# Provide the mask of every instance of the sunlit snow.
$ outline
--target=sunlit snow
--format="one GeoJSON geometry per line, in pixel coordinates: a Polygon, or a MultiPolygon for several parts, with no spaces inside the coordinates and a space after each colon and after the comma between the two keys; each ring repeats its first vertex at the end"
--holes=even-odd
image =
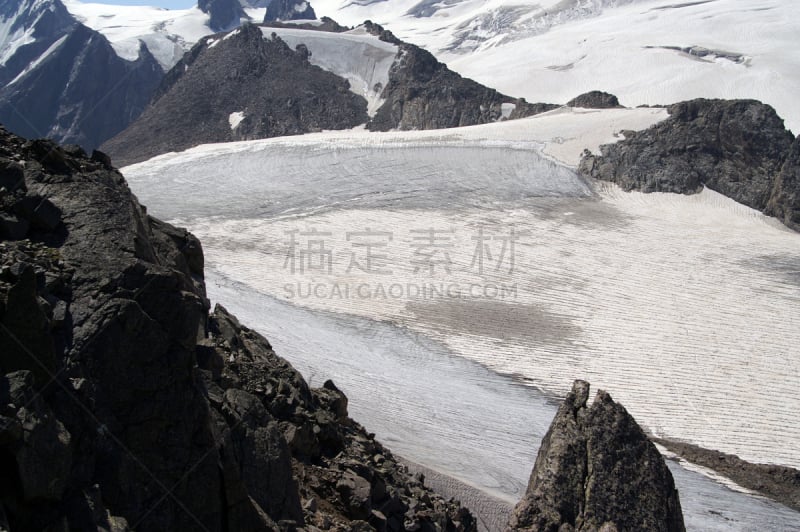
{"type": "Polygon", "coordinates": [[[389,70],[394,62],[398,52],[397,46],[380,40],[376,37],[358,29],[342,33],[335,33],[289,28],[274,28],[266,27],[261,29],[267,38],[274,32],[292,48],[305,43],[312,55],[308,58],[311,63],[348,80],[351,91],[364,97],[368,103],[368,114],[372,117],[384,101],[380,96],[389,79],[389,70]]]}
{"type": "Polygon", "coordinates": [[[244,112],[233,112],[229,115],[229,119],[228,119],[231,130],[236,129],[241,122],[245,116],[244,112]]]}
{"type": "MultiPolygon", "coordinates": [[[[541,399],[562,394],[576,377],[608,390],[652,433],[730,452],[754,461],[800,466],[796,412],[800,408],[797,309],[800,298],[800,236],[769,218],[710,191],[693,196],[623,193],[612,186],[588,185],[558,161],[575,164],[583,147],[594,149],[623,129],[640,129],[666,116],[660,109],[590,111],[562,109],[529,119],[454,130],[379,134],[352,131],[206,146],[160,157],[123,170],[132,187],[152,213],[188,227],[204,241],[210,294],[268,336],[279,352],[297,364],[312,381],[333,376],[353,400],[354,414],[403,455],[512,501],[519,494],[532,464],[532,453],[554,412],[541,399]],[[364,269],[364,237],[371,238],[379,272],[364,269]],[[389,420],[380,405],[390,400],[398,406],[389,420]],[[438,253],[435,265],[419,262],[438,253]]],[[[798,513],[724,488],[701,475],[675,467],[687,520],[697,529],[751,529],[762,520],[772,529],[797,528],[798,513]]]]}

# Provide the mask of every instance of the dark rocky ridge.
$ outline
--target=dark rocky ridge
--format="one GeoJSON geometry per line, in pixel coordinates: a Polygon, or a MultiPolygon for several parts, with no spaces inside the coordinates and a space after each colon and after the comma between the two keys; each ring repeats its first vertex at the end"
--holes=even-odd
{"type": "Polygon", "coordinates": [[[353,29],[353,28],[341,25],[331,18],[324,16],[319,19],[319,24],[313,24],[309,22],[305,22],[301,23],[297,22],[283,22],[280,20],[269,21],[265,20],[262,26],[265,27],[284,28],[299,29],[315,31],[321,31],[333,33],[339,33],[348,31],[353,29]]]}
{"type": "Polygon", "coordinates": [[[214,31],[225,31],[230,30],[238,26],[242,19],[248,18],[239,0],[198,0],[198,8],[210,16],[209,27],[214,31]]]}
{"type": "Polygon", "coordinates": [[[521,118],[559,107],[551,104],[529,104],[523,99],[512,98],[455,73],[424,49],[400,40],[380,25],[367,21],[364,25],[368,31],[382,40],[397,45],[400,49],[398,57],[389,74],[389,81],[382,94],[386,102],[380,107],[375,116],[367,125],[368,130],[376,131],[449,128],[481,124],[497,121],[502,117],[501,105],[506,103],[517,105],[510,118],[521,118]]]}
{"type": "Polygon", "coordinates": [[[223,34],[203,39],[167,74],[148,107],[130,127],[104,144],[103,148],[121,165],[137,162],[165,152],[184,150],[203,143],[235,141],[299,134],[324,129],[343,129],[355,127],[368,121],[366,100],[350,91],[347,81],[309,63],[303,53],[291,49],[280,38],[265,39],[259,27],[246,23],[223,40],[223,34]],[[244,112],[244,117],[237,127],[231,128],[228,117],[235,112],[244,112]]]}
{"type": "Polygon", "coordinates": [[[594,90],[580,95],[569,101],[566,105],[569,107],[578,107],[592,109],[597,109],[620,108],[622,107],[615,95],[601,91],[594,90]]]}
{"type": "Polygon", "coordinates": [[[8,31],[10,35],[17,33],[29,32],[34,40],[21,46],[0,67],[0,85],[4,86],[16,77],[38,57],[62,37],[68,34],[77,25],[77,21],[71,16],[64,5],[59,1],[50,3],[44,2],[15,2],[7,1],[0,4],[0,18],[9,25],[8,31]]]}
{"type": "Polygon", "coordinates": [[[264,338],[242,326],[220,306],[210,315],[203,282],[203,256],[200,244],[191,234],[149,217],[105,156],[97,152],[90,159],[78,148],[60,148],[48,141],[26,141],[0,129],[0,390],[0,467],[4,481],[0,494],[0,522],[9,530],[293,530],[297,528],[353,530],[474,530],[473,517],[456,503],[444,501],[407,472],[390,453],[347,415],[347,399],[331,382],[312,390],[288,363],[276,356],[264,338]]]}
{"type": "Polygon", "coordinates": [[[614,530],[681,532],[685,531],[679,498],[672,476],[658,451],[627,411],[602,390],[598,391],[593,404],[588,407],[589,383],[576,380],[571,392],[567,395],[542,442],[526,493],[514,511],[508,529],[552,532],[614,530]]]}
{"type": "Polygon", "coordinates": [[[670,192],[688,194],[699,192],[705,186],[748,206],[781,219],[783,223],[796,230],[800,229],[800,178],[800,148],[792,132],[788,131],[772,107],[753,100],[712,100],[698,99],[668,106],[669,118],[643,131],[623,131],[625,139],[615,144],[601,146],[601,155],[584,154],[578,170],[585,176],[617,183],[625,190],[640,190],[646,192],[670,192]]]}
{"type": "Polygon", "coordinates": [[[267,23],[275,21],[296,20],[312,20],[316,19],[316,15],[310,3],[306,0],[271,0],[267,5],[267,11],[263,22],[267,23]]]}
{"type": "Polygon", "coordinates": [[[91,150],[122,130],[141,113],[164,74],[162,68],[142,43],[137,61],[127,61],[117,56],[107,39],[99,33],[80,24],[69,14],[59,0],[36,2],[26,0],[18,4],[10,1],[1,16],[13,17],[12,28],[32,28],[35,41],[21,47],[7,60],[0,72],[0,121],[17,134],[29,137],[50,137],[62,142],[79,144],[91,150]],[[43,54],[63,39],[48,56],[43,54]]]}
{"type": "Polygon", "coordinates": [[[756,464],[743,460],[737,456],[703,448],[692,444],[659,438],[651,438],[657,443],[689,462],[711,469],[725,476],[740,486],[754,491],[794,509],[800,511],[800,471],[789,467],[767,464],[756,464]]]}
{"type": "MultiPolygon", "coordinates": [[[[209,38],[204,38],[167,74],[144,113],[127,129],[103,145],[102,149],[112,155],[116,163],[124,166],[165,152],[182,150],[204,143],[247,140],[305,133],[325,129],[345,129],[366,123],[369,130],[448,128],[492,122],[501,119],[503,102],[517,105],[509,118],[519,118],[550,110],[559,106],[550,104],[531,104],[522,99],[514,99],[456,74],[419,47],[400,41],[380,26],[367,22],[366,28],[381,39],[399,46],[400,50],[381,97],[387,99],[371,121],[366,113],[366,100],[348,90],[349,82],[308,63],[308,48],[300,44],[294,52],[279,38],[262,39],[259,27],[247,23],[223,40],[209,45],[209,38]],[[228,119],[231,112],[244,112],[245,118],[234,130],[229,126],[228,119]]],[[[322,26],[307,28],[322,31],[339,32],[347,29],[327,18],[322,26]]],[[[287,27],[275,21],[264,26],[287,27]]]]}

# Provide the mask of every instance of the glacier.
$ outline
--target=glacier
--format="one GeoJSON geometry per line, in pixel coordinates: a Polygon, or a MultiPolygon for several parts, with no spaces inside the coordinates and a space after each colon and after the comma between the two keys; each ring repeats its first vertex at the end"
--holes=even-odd
{"type": "MultiPolygon", "coordinates": [[[[586,183],[572,171],[582,150],[618,138],[617,130],[642,128],[666,117],[662,109],[592,111],[560,109],[537,117],[454,130],[373,134],[361,131],[325,132],[298,137],[202,146],[180,153],[164,155],[122,170],[136,194],[153,214],[189,228],[204,242],[209,295],[264,335],[315,384],[330,377],[352,398],[353,415],[403,456],[513,503],[522,493],[538,442],[552,418],[556,399],[576,377],[610,391],[651,433],[733,453],[752,461],[798,466],[796,411],[800,407],[797,308],[800,297],[800,236],[769,218],[708,190],[694,196],[624,193],[609,185],[586,183]],[[364,271],[364,234],[371,239],[380,272],[364,271]],[[415,267],[434,250],[440,260],[428,272],[415,267]],[[301,255],[292,254],[294,237],[304,237],[301,255]],[[456,289],[421,292],[428,283],[456,289]],[[430,237],[430,248],[421,253],[420,239],[430,237]],[[476,272],[479,249],[487,265],[476,272]],[[319,252],[319,263],[304,260],[319,252]]],[[[800,514],[673,463],[689,528],[703,530],[791,529],[800,526],[800,514]]]]}

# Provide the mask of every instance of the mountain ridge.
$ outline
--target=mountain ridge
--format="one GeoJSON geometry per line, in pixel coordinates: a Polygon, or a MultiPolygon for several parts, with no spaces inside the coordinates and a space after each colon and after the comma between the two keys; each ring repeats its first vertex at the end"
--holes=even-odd
{"type": "Polygon", "coordinates": [[[554,105],[532,104],[505,95],[452,72],[431,54],[411,44],[402,42],[381,27],[368,22],[363,27],[345,32],[334,22],[325,29],[303,30],[280,25],[258,26],[248,23],[227,34],[219,34],[201,41],[167,74],[146,111],[126,130],[104,144],[103,149],[122,165],[138,162],[166,151],[182,150],[206,143],[256,139],[328,129],[347,129],[363,124],[370,130],[451,128],[525,116],[552,109],[554,105]],[[245,55],[252,77],[228,76],[225,71],[242,62],[245,55]],[[309,89],[313,79],[338,80],[336,89],[309,89]],[[279,83],[274,76],[265,78],[269,69],[281,65],[283,79],[293,81],[279,83]],[[372,118],[361,110],[362,102],[368,102],[367,109],[372,118]],[[351,101],[347,111],[340,105],[343,100],[351,101]],[[270,45],[259,42],[259,31],[270,45]],[[284,38],[296,46],[292,52],[284,38]],[[287,116],[286,105],[294,110],[287,116]],[[212,112],[210,100],[216,102],[212,112]]]}
{"type": "Polygon", "coordinates": [[[9,56],[1,73],[6,82],[0,90],[0,120],[14,131],[29,137],[51,137],[65,143],[79,144],[90,150],[123,129],[142,111],[164,73],[144,43],[140,43],[138,60],[130,61],[120,58],[105,37],[74,19],[59,0],[34,1],[23,0],[18,10],[3,22],[12,30],[25,29],[21,39],[32,38],[32,43],[16,46],[13,41],[5,43],[9,56]]]}

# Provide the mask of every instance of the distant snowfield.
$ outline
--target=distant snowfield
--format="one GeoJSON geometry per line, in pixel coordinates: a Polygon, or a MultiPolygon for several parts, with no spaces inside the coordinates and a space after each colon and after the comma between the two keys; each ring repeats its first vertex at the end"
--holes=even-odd
{"type": "Polygon", "coordinates": [[[145,43],[150,51],[165,70],[169,69],[198,41],[204,36],[214,33],[208,26],[210,18],[197,7],[184,10],[168,10],[156,7],[112,5],[96,3],[85,3],[74,0],[64,0],[64,4],[70,13],[87,26],[103,34],[109,41],[116,52],[121,58],[132,61],[137,59],[139,55],[140,41],[145,43]]]}
{"type": "MultiPolygon", "coordinates": [[[[177,63],[188,50],[203,37],[215,33],[209,26],[210,17],[197,7],[181,10],[169,10],[155,7],[112,5],[97,3],[86,3],[75,0],[64,0],[64,4],[70,13],[87,26],[103,34],[109,41],[119,56],[127,60],[136,60],[139,55],[139,41],[144,42],[150,51],[164,69],[168,70],[177,63]]],[[[262,22],[266,9],[246,9],[247,15],[257,22],[262,22]]]]}
{"type": "Polygon", "coordinates": [[[800,31],[800,3],[792,0],[719,0],[707,2],[682,3],[669,0],[654,2],[640,2],[604,12],[602,16],[559,25],[542,34],[460,57],[445,55],[442,59],[458,72],[503,91],[535,101],[565,102],[570,98],[594,88],[615,93],[624,105],[663,104],[695,98],[753,98],[772,105],[795,134],[800,133],[800,105],[796,89],[800,84],[800,48],[796,45],[800,31]],[[698,46],[741,56],[741,62],[711,55],[702,58],[662,47],[686,47],[698,46]]]}
{"type": "Polygon", "coordinates": [[[427,48],[454,70],[504,93],[534,101],[562,103],[588,90],[605,90],[616,94],[625,106],[666,104],[697,97],[754,98],[774,106],[795,134],[800,133],[800,102],[795,94],[800,82],[800,49],[796,43],[800,30],[800,3],[793,0],[718,0],[687,2],[672,0],[584,0],[573,2],[546,0],[529,4],[508,0],[437,2],[400,1],[386,2],[352,2],[348,0],[318,0],[313,4],[317,13],[350,25],[369,19],[385,25],[399,37],[427,48]],[[703,47],[720,53],[700,57],[663,47],[703,47]]]}
{"type": "MultiPolygon", "coordinates": [[[[793,0],[706,0],[690,2],[671,0],[544,0],[523,5],[513,0],[467,0],[440,2],[397,0],[390,2],[353,2],[349,0],[318,0],[312,3],[318,16],[329,16],[341,23],[356,26],[369,19],[382,24],[399,37],[428,49],[455,71],[509,95],[533,101],[563,103],[584,92],[597,89],[615,93],[625,106],[662,105],[693,98],[753,98],[772,105],[795,133],[800,132],[800,103],[795,92],[800,83],[800,48],[796,45],[800,27],[800,3],[793,0]]],[[[65,0],[68,10],[89,26],[104,34],[123,58],[136,59],[141,38],[165,68],[171,68],[191,45],[210,32],[207,15],[196,8],[170,11],[157,8],[106,5],[65,0]]],[[[374,81],[382,81],[387,61],[381,46],[368,48],[365,62],[353,61],[327,53],[326,37],[313,32],[275,29],[293,46],[301,42],[317,49],[319,66],[335,72],[343,71],[357,92],[366,95],[372,110],[378,108],[374,81]]],[[[264,9],[247,11],[254,21],[263,21],[264,9]]],[[[351,48],[348,52],[366,52],[362,49],[351,48]]]]}

